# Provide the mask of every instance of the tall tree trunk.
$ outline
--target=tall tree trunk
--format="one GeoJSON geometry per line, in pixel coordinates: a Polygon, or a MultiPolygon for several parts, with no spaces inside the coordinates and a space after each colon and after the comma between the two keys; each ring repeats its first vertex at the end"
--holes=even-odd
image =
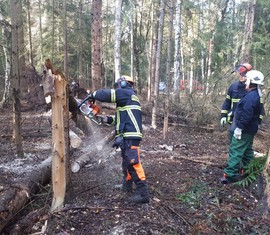
{"type": "Polygon", "coordinates": [[[180,87],[181,71],[180,67],[181,63],[181,49],[180,51],[181,45],[181,17],[182,13],[181,12],[182,2],[181,0],[177,0],[176,4],[175,31],[175,36],[174,40],[175,42],[174,61],[174,67],[173,88],[174,100],[177,104],[179,102],[180,98],[180,87]]]}
{"type": "MultiPolygon", "coordinates": [[[[204,84],[205,78],[205,70],[204,66],[205,56],[204,50],[205,49],[201,48],[201,64],[200,62],[201,66],[201,83],[204,84]]],[[[202,4],[203,6],[203,0],[200,1],[201,7],[201,12],[199,16],[199,32],[200,34],[204,32],[204,23],[203,12],[202,14],[203,10],[202,4]]]]}
{"type": "Polygon", "coordinates": [[[148,62],[148,66],[147,83],[147,101],[150,102],[151,96],[151,85],[152,69],[152,61],[153,53],[152,55],[153,47],[153,36],[155,31],[154,20],[154,12],[153,7],[154,9],[154,5],[152,2],[151,7],[151,29],[149,43],[149,47],[147,55],[148,62]]]}
{"type": "MultiPolygon", "coordinates": [[[[211,69],[212,59],[213,45],[213,41],[214,35],[212,35],[213,36],[209,39],[208,46],[208,53],[206,67],[206,74],[207,72],[205,84],[206,88],[205,89],[205,93],[208,94],[209,90],[209,81],[211,74],[211,69]]],[[[214,34],[214,32],[212,33],[214,34]]]]}
{"type": "Polygon", "coordinates": [[[66,0],[64,0],[63,3],[63,17],[64,17],[63,21],[63,25],[64,47],[64,74],[67,79],[68,77],[68,48],[67,43],[68,45],[67,32],[67,14],[66,16],[67,12],[66,5],[66,0]]]}
{"type": "Polygon", "coordinates": [[[55,32],[55,13],[54,15],[55,7],[55,0],[52,0],[52,24],[51,29],[52,27],[51,43],[51,56],[52,60],[54,58],[55,50],[55,40],[54,42],[55,38],[54,40],[55,32]]]}
{"type": "Polygon", "coordinates": [[[164,21],[166,4],[166,0],[161,0],[161,5],[159,23],[158,36],[158,40],[156,57],[156,61],[155,80],[155,85],[153,101],[152,116],[152,120],[151,125],[155,130],[157,127],[156,123],[157,115],[157,111],[158,97],[159,87],[159,83],[160,77],[159,79],[160,73],[161,54],[162,48],[163,33],[164,21]]]}
{"type": "MultiPolygon", "coordinates": [[[[130,30],[131,28],[130,33],[130,56],[131,54],[130,61],[131,61],[130,64],[130,75],[134,80],[135,82],[134,69],[134,28],[133,19],[134,9],[132,6],[131,10],[130,21],[130,30]]],[[[136,22],[135,26],[137,27],[137,14],[136,17],[136,22]]],[[[136,10],[136,7],[135,8],[136,10]]]]}
{"type": "Polygon", "coordinates": [[[102,1],[98,0],[93,0],[92,13],[92,23],[91,44],[92,50],[91,57],[92,77],[92,82],[93,80],[92,86],[92,90],[96,90],[101,88],[101,75],[102,77],[101,70],[101,36],[102,26],[101,22],[102,6],[102,1]]]}
{"type": "Polygon", "coordinates": [[[82,16],[83,8],[83,4],[82,0],[80,0],[79,4],[79,8],[78,17],[79,23],[78,27],[79,32],[80,32],[78,36],[79,36],[78,54],[78,79],[79,81],[83,79],[83,49],[82,30],[82,20],[83,14],[82,16]]]}
{"type": "Polygon", "coordinates": [[[154,87],[155,87],[154,83],[154,79],[156,67],[156,60],[157,40],[158,29],[157,16],[157,12],[155,9],[155,2],[153,2],[152,5],[151,24],[151,30],[150,45],[149,50],[150,54],[149,59],[149,65],[148,84],[148,102],[153,100],[154,94],[154,87]]]}
{"type": "Polygon", "coordinates": [[[249,62],[250,58],[250,48],[252,40],[253,30],[254,20],[255,8],[256,4],[256,0],[251,0],[249,4],[248,3],[248,8],[246,14],[245,25],[244,36],[242,46],[242,57],[240,62],[242,63],[249,62]]]}
{"type": "Polygon", "coordinates": [[[20,77],[19,48],[18,42],[19,40],[19,30],[20,24],[19,26],[20,21],[19,20],[22,14],[20,6],[20,2],[16,0],[10,0],[10,14],[12,29],[12,49],[11,78],[12,86],[13,108],[13,119],[14,125],[13,136],[16,148],[16,152],[18,157],[22,158],[24,155],[22,143],[21,126],[21,114],[20,91],[20,77]]]}
{"type": "Polygon", "coordinates": [[[30,0],[27,0],[27,12],[28,26],[28,30],[29,46],[29,61],[31,66],[34,67],[33,51],[32,46],[32,36],[31,25],[30,10],[31,12],[30,0]]]}
{"type": "Polygon", "coordinates": [[[39,0],[39,29],[40,33],[39,31],[40,35],[40,61],[42,64],[44,60],[43,59],[43,37],[42,32],[43,34],[42,27],[42,12],[43,14],[42,9],[42,5],[41,1],[43,0],[39,0]]]}
{"type": "Polygon", "coordinates": [[[7,29],[7,26],[8,22],[4,20],[4,18],[1,11],[0,12],[0,21],[2,25],[2,43],[4,56],[5,64],[5,82],[3,96],[1,101],[0,104],[2,108],[7,107],[8,105],[10,93],[10,71],[11,67],[10,62],[10,54],[7,52],[11,49],[8,48],[8,42],[10,39],[10,35],[7,29]]]}
{"type": "Polygon", "coordinates": [[[115,44],[114,48],[115,64],[115,80],[116,82],[119,77],[120,79],[121,74],[121,12],[122,0],[116,0],[115,19],[115,44]]]}
{"type": "Polygon", "coordinates": [[[166,81],[167,87],[165,100],[164,111],[164,120],[163,133],[163,137],[167,142],[168,136],[168,126],[169,108],[169,96],[171,88],[171,74],[170,72],[171,70],[172,44],[173,23],[173,11],[174,7],[173,4],[173,0],[170,0],[169,7],[169,25],[168,44],[167,51],[166,70],[166,81]]]}

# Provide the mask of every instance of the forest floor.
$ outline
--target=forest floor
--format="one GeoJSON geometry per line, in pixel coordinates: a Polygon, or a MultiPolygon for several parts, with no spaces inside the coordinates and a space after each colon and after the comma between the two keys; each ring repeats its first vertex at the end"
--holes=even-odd
{"type": "MultiPolygon", "coordinates": [[[[228,142],[227,129],[218,127],[218,123],[212,127],[196,128],[186,125],[179,125],[170,123],[168,141],[165,143],[162,137],[162,124],[155,130],[150,127],[150,117],[144,116],[144,136],[141,146],[141,159],[147,178],[150,195],[150,203],[135,205],[128,203],[129,195],[121,191],[121,155],[111,147],[111,143],[107,144],[100,153],[95,156],[77,173],[71,173],[73,196],[63,209],[54,213],[50,213],[52,194],[51,183],[41,186],[41,190],[36,195],[32,195],[29,202],[13,219],[6,227],[1,234],[56,234],[60,235],[79,234],[173,234],[270,234],[270,219],[263,215],[261,197],[262,190],[258,184],[254,184],[248,188],[244,188],[236,184],[222,185],[217,180],[222,176],[228,154],[228,142]]],[[[48,113],[41,111],[27,111],[22,112],[23,126],[23,145],[26,158],[20,159],[16,157],[14,146],[11,141],[12,125],[12,113],[7,110],[1,110],[0,123],[0,147],[1,151],[0,166],[0,195],[11,186],[20,182],[27,173],[33,170],[44,160],[51,156],[51,128],[48,113]]],[[[92,148],[98,140],[110,132],[112,127],[103,126],[95,128],[94,136],[85,137],[80,148],[72,150],[72,161],[79,157],[82,153],[92,148]]],[[[255,138],[254,151],[267,154],[270,134],[264,130],[260,130],[255,138]]],[[[0,207],[0,216],[3,209],[0,207]]]]}

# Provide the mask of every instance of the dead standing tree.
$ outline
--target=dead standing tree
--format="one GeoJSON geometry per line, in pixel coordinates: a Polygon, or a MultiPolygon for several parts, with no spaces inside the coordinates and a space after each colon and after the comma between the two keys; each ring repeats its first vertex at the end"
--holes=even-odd
{"type": "Polygon", "coordinates": [[[44,83],[44,96],[51,96],[52,112],[52,176],[53,198],[52,202],[51,211],[63,206],[66,196],[66,192],[70,192],[70,165],[69,142],[69,113],[67,81],[62,73],[56,70],[53,66],[51,62],[47,59],[45,63],[44,70],[44,75],[43,79],[44,83]]]}

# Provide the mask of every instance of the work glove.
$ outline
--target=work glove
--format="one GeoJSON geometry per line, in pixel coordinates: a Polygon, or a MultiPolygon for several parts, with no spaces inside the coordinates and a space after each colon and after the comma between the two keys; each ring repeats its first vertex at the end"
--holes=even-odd
{"type": "Polygon", "coordinates": [[[116,149],[120,147],[121,149],[123,147],[124,143],[124,141],[123,136],[119,136],[115,138],[115,142],[114,143],[112,146],[113,147],[117,148],[116,149]]]}
{"type": "Polygon", "coordinates": [[[84,99],[89,100],[94,102],[95,100],[93,94],[94,93],[89,93],[89,95],[84,99]]]}
{"type": "Polygon", "coordinates": [[[237,139],[241,139],[242,135],[242,129],[238,128],[237,126],[236,129],[234,131],[234,137],[237,139]]]}
{"type": "Polygon", "coordinates": [[[220,125],[223,126],[225,126],[227,123],[227,117],[222,117],[220,121],[220,125]]]}

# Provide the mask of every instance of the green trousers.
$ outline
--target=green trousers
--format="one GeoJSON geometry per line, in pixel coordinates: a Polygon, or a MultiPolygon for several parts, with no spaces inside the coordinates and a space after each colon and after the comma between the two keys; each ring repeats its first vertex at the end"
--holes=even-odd
{"type": "Polygon", "coordinates": [[[227,177],[234,178],[238,176],[240,172],[241,169],[246,169],[246,168],[254,156],[254,152],[252,147],[253,145],[254,135],[246,134],[242,134],[242,136],[240,140],[233,137],[232,138],[229,149],[229,155],[226,168],[225,167],[224,171],[227,176],[227,177]]]}

